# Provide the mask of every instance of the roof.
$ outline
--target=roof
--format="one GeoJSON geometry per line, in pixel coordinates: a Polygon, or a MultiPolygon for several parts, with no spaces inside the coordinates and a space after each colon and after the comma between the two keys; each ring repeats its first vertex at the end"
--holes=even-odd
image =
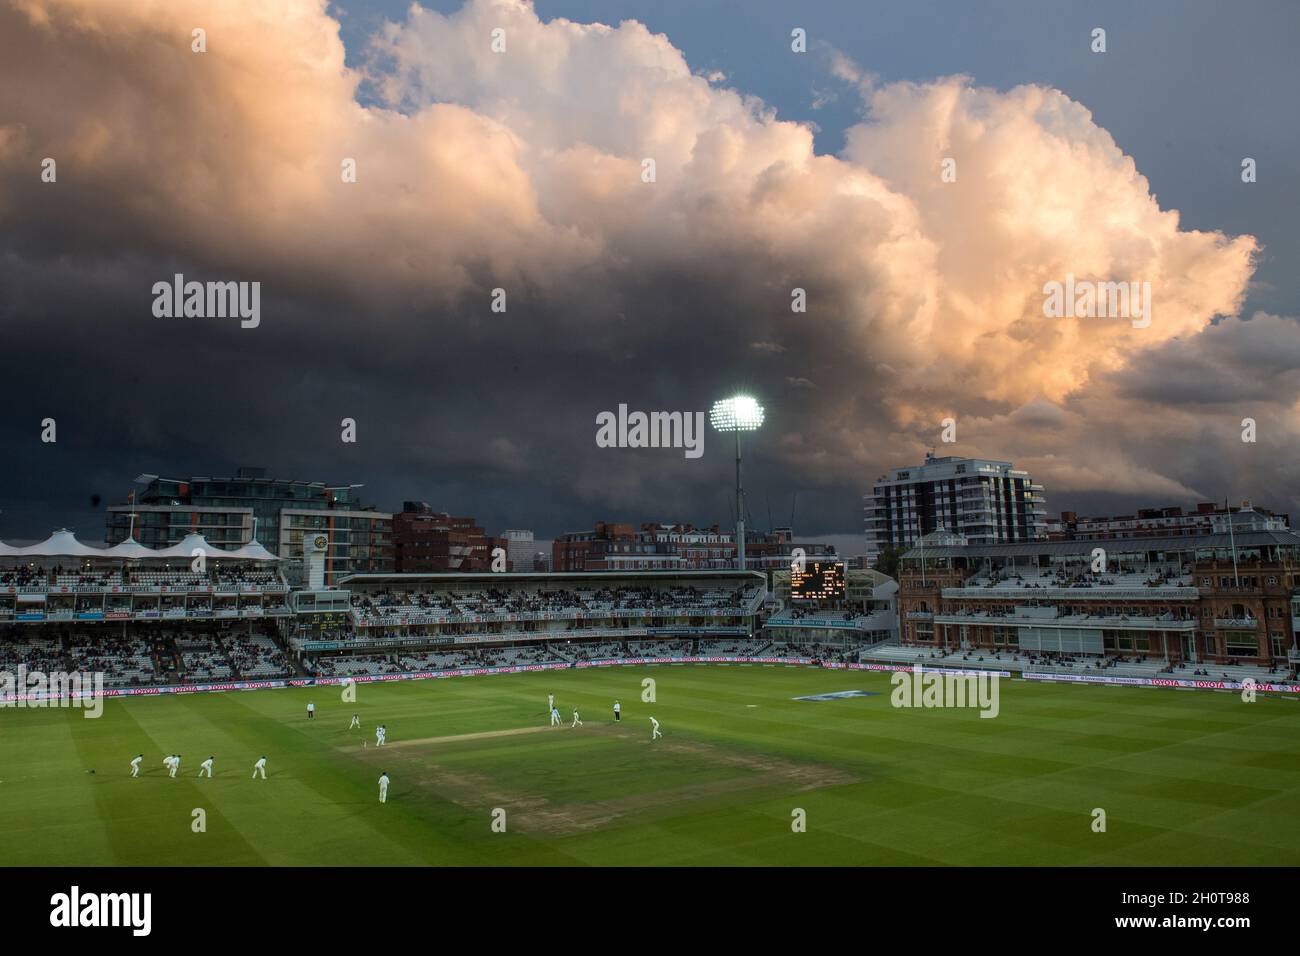
{"type": "Polygon", "coordinates": [[[191,559],[194,549],[201,549],[206,558],[261,561],[274,561],[281,560],[255,541],[233,551],[224,550],[209,543],[201,534],[191,533],[178,543],[163,549],[151,549],[130,538],[110,548],[88,545],[79,541],[73,532],[61,528],[44,541],[27,547],[12,547],[0,541],[0,557],[71,557],[115,560],[178,559],[191,559]]]}
{"type": "Polygon", "coordinates": [[[754,570],[723,570],[641,570],[573,572],[443,572],[435,573],[358,573],[341,576],[337,584],[396,583],[412,583],[422,581],[451,583],[460,581],[484,584],[494,580],[519,581],[526,580],[623,579],[641,577],[648,579],[686,578],[715,579],[744,575],[766,580],[762,572],[754,570]]]}

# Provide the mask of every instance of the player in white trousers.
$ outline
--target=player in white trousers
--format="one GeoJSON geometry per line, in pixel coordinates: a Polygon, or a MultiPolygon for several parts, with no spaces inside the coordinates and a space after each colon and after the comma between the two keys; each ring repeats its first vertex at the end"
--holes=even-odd
{"type": "Polygon", "coordinates": [[[354,713],[352,716],[350,725],[348,729],[360,728],[361,726],[359,715],[354,713]]]}
{"type": "Polygon", "coordinates": [[[199,776],[201,777],[206,775],[210,779],[213,775],[212,770],[215,757],[211,756],[203,761],[200,766],[199,776]]]}
{"type": "Polygon", "coordinates": [[[573,722],[570,727],[582,726],[582,722],[579,718],[579,714],[576,708],[573,712],[573,722]]]}
{"type": "Polygon", "coordinates": [[[621,720],[621,705],[620,701],[616,700],[613,706],[613,710],[614,718],[617,722],[621,720]]]}
{"type": "Polygon", "coordinates": [[[652,724],[652,740],[659,738],[663,736],[660,730],[660,725],[656,718],[650,716],[650,720],[652,724]]]}
{"type": "Polygon", "coordinates": [[[255,763],[252,776],[256,780],[260,771],[261,779],[265,780],[267,778],[266,771],[266,759],[264,755],[255,763]]]}
{"type": "Polygon", "coordinates": [[[551,720],[550,722],[551,726],[556,726],[562,723],[558,709],[552,705],[551,712],[551,720]]]}
{"type": "Polygon", "coordinates": [[[131,773],[131,777],[138,777],[140,765],[143,758],[143,754],[141,754],[130,761],[131,773]]]}
{"type": "Polygon", "coordinates": [[[386,739],[386,726],[381,724],[376,728],[376,746],[384,746],[386,739]]]}
{"type": "Polygon", "coordinates": [[[386,797],[390,779],[385,770],[379,778],[379,803],[386,803],[386,797]]]}

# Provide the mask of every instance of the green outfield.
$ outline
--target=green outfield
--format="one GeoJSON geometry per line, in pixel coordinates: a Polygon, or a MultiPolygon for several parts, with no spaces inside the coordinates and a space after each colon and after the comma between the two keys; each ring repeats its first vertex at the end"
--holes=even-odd
{"type": "Polygon", "coordinates": [[[1002,683],[999,717],[981,720],[975,710],[893,709],[888,675],[787,667],[689,665],[609,668],[359,685],[355,707],[334,687],[109,700],[97,721],[76,710],[0,710],[0,865],[564,865],[995,864],[1028,865],[1300,865],[1300,703],[1266,697],[1248,704],[1232,693],[1002,683]],[[792,697],[848,690],[874,691],[877,695],[810,703],[792,697]],[[546,693],[554,692],[566,725],[547,728],[546,693]],[[160,762],[169,751],[184,756],[180,777],[170,780],[160,762]],[[386,806],[378,804],[376,780],[383,769],[393,778],[386,806]],[[269,780],[250,780],[254,760],[268,757],[269,780]],[[199,762],[215,754],[216,778],[198,779],[199,762]],[[127,761],[144,752],[143,775],[131,780],[127,761]],[[642,703],[642,679],[655,680],[655,703],[642,703]],[[387,724],[389,745],[376,750],[372,730],[387,724]],[[791,832],[795,808],[806,812],[806,833],[791,832]],[[1106,811],[1106,832],[1093,832],[1093,808],[1106,811]],[[624,703],[623,721],[615,725],[609,709],[615,696],[624,703]],[[651,714],[659,719],[666,737],[650,741],[651,714]],[[206,832],[192,832],[195,808],[206,814],[206,832]],[[505,833],[492,830],[495,809],[505,810],[505,833]],[[364,731],[347,729],[352,711],[360,712],[364,731]],[[586,726],[569,728],[575,705],[586,726]],[[304,715],[309,698],[318,708],[314,721],[304,715]]]}

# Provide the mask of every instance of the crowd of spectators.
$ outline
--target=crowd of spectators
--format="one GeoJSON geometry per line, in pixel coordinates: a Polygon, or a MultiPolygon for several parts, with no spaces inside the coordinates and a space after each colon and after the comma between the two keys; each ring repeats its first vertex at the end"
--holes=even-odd
{"type": "Polygon", "coordinates": [[[693,611],[742,613],[757,594],[757,589],[733,588],[697,588],[693,586],[673,587],[635,587],[584,589],[506,589],[493,587],[470,591],[385,590],[374,593],[353,593],[352,604],[364,618],[380,618],[400,612],[415,613],[441,613],[451,617],[473,618],[478,616],[524,614],[597,614],[618,611],[641,611],[648,615],[672,612],[677,615],[693,611]]]}

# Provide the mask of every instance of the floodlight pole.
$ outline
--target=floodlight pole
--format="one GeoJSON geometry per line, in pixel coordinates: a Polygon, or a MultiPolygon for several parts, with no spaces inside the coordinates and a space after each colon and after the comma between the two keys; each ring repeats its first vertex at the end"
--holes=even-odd
{"type": "Polygon", "coordinates": [[[736,496],[737,518],[737,569],[744,572],[746,565],[744,523],[744,511],[741,469],[741,431],[738,427],[736,431],[736,496]]]}

